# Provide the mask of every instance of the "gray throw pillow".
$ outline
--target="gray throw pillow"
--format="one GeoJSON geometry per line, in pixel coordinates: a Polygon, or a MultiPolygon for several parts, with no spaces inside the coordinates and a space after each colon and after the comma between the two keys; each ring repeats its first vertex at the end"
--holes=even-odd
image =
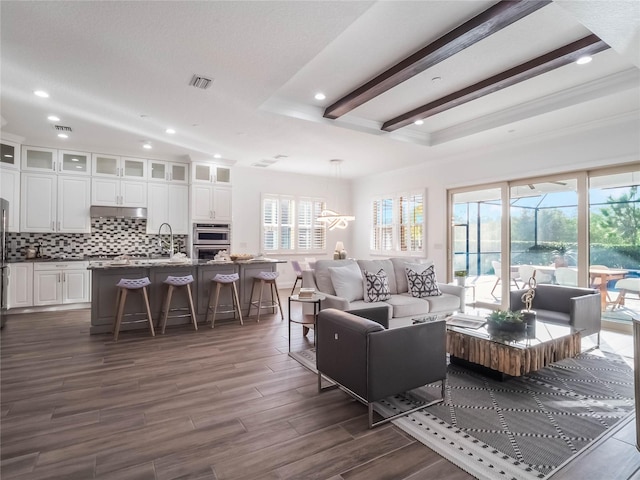
{"type": "Polygon", "coordinates": [[[410,268],[406,268],[408,285],[408,290],[413,297],[422,298],[442,295],[437,283],[434,267],[435,266],[431,265],[419,273],[410,268]]]}
{"type": "Polygon", "coordinates": [[[364,302],[377,302],[389,300],[391,296],[388,278],[384,269],[380,269],[377,273],[372,273],[364,270],[365,283],[364,302]]]}

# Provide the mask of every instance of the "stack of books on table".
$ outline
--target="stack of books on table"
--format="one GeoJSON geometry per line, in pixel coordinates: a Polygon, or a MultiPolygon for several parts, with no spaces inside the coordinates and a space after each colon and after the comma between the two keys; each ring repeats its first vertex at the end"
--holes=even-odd
{"type": "Polygon", "coordinates": [[[312,298],[315,293],[315,289],[313,288],[300,288],[298,298],[303,299],[308,298],[312,298]]]}

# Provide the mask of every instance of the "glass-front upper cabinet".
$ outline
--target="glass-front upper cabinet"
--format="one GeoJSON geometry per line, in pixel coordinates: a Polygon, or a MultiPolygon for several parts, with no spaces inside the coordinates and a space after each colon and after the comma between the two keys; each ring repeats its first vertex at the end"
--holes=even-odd
{"type": "Polygon", "coordinates": [[[92,162],[93,164],[93,176],[117,177],[144,180],[146,179],[146,168],[147,164],[145,159],[128,158],[101,154],[93,154],[92,162]]]}
{"type": "Polygon", "coordinates": [[[168,173],[167,166],[166,162],[157,161],[149,160],[149,181],[168,181],[168,173]]]}
{"type": "Polygon", "coordinates": [[[116,177],[120,176],[120,162],[121,160],[119,156],[114,156],[102,154],[93,154],[92,159],[92,174],[95,176],[99,176],[116,177]]]}
{"type": "Polygon", "coordinates": [[[184,163],[176,163],[151,160],[148,161],[149,175],[149,181],[155,181],[187,184],[189,180],[188,173],[188,165],[184,163]]]}
{"type": "Polygon", "coordinates": [[[172,163],[170,166],[170,180],[175,183],[188,183],[188,164],[172,163]]]}
{"type": "Polygon", "coordinates": [[[230,174],[230,168],[217,165],[210,163],[193,163],[192,180],[193,182],[202,183],[216,183],[229,184],[231,183],[230,174]]]}
{"type": "Polygon", "coordinates": [[[0,159],[0,167],[4,167],[18,169],[20,168],[20,146],[18,143],[2,140],[1,144],[0,159]]]}
{"type": "Polygon", "coordinates": [[[121,176],[125,178],[144,180],[146,179],[146,167],[147,163],[145,159],[127,158],[122,157],[122,161],[121,172],[121,176]]]}
{"type": "Polygon", "coordinates": [[[30,170],[42,172],[56,172],[57,156],[57,149],[52,149],[39,147],[23,146],[22,149],[22,170],[30,170]]]}
{"type": "Polygon", "coordinates": [[[68,151],[62,150],[58,152],[58,160],[59,166],[58,170],[60,173],[82,175],[91,175],[91,170],[90,164],[91,162],[91,154],[84,152],[68,151]]]}

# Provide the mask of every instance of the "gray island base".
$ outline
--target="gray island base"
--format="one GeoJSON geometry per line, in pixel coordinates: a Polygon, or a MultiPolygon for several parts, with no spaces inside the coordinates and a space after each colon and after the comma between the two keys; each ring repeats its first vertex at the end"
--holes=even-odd
{"type": "MultiPolygon", "coordinates": [[[[238,292],[243,315],[247,313],[251,300],[250,296],[254,277],[261,271],[277,271],[277,263],[287,263],[283,260],[264,260],[239,261],[224,263],[208,263],[204,261],[193,261],[185,263],[162,262],[125,265],[102,265],[89,267],[92,273],[91,334],[111,333],[116,312],[117,283],[123,278],[131,279],[149,277],[151,284],[149,288],[149,297],[154,324],[157,325],[161,317],[162,305],[168,286],[163,283],[167,276],[182,276],[192,274],[195,282],[191,285],[198,323],[204,325],[207,313],[207,305],[211,280],[217,273],[224,274],[239,273],[238,292]]],[[[127,297],[125,314],[144,312],[143,296],[134,294],[127,297]]],[[[182,290],[173,293],[171,308],[187,308],[188,304],[186,293],[182,290]]],[[[126,316],[120,331],[133,330],[149,330],[145,322],[126,324],[126,316]]],[[[168,318],[167,326],[191,323],[190,317],[168,318]]],[[[222,289],[219,304],[231,305],[231,296],[230,289],[222,289]]],[[[232,313],[216,315],[216,322],[234,321],[232,313]]]]}

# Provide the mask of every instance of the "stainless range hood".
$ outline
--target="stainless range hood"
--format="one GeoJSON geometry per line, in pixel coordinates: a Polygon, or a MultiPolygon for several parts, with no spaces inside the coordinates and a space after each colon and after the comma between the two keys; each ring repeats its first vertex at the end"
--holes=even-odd
{"type": "Polygon", "coordinates": [[[90,214],[91,218],[122,218],[147,219],[147,208],[137,207],[124,207],[102,206],[90,206],[90,214]]]}

